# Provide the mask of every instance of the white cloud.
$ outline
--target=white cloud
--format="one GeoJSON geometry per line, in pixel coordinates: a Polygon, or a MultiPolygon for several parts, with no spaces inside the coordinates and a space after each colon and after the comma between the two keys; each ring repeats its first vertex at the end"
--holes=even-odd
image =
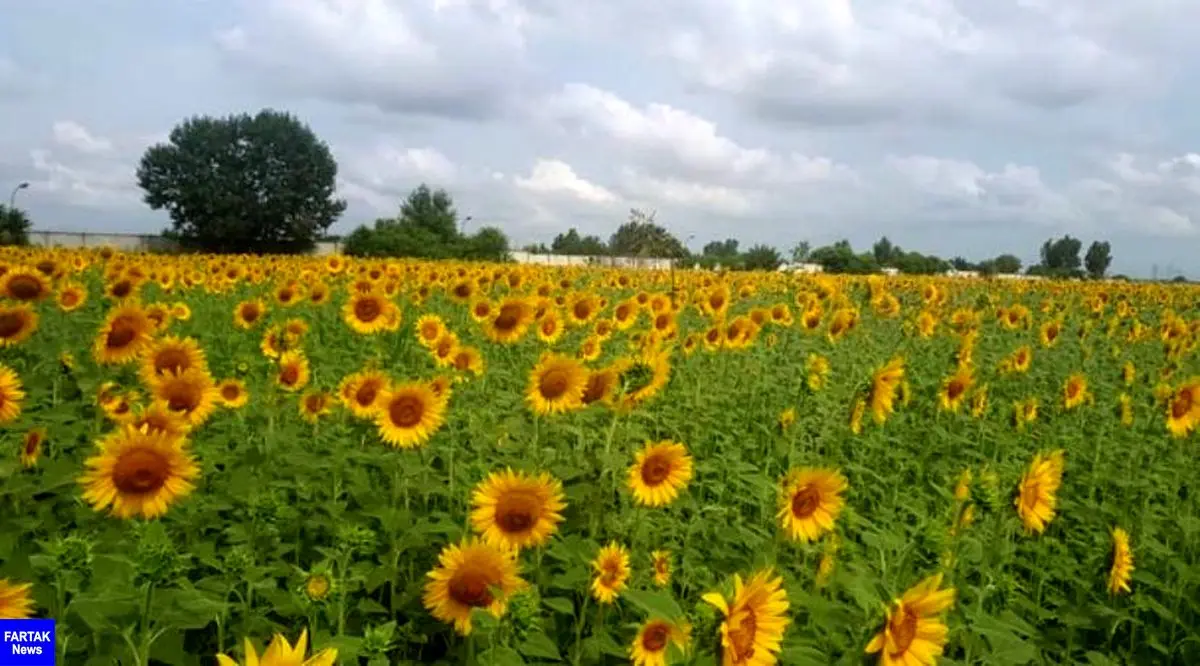
{"type": "Polygon", "coordinates": [[[85,127],[73,121],[56,121],[52,128],[55,142],[60,145],[87,154],[100,154],[113,152],[113,145],[111,141],[105,138],[92,135],[85,127]]]}
{"type": "Polygon", "coordinates": [[[580,201],[592,204],[605,204],[614,202],[618,198],[610,190],[581,178],[570,165],[560,160],[540,158],[535,163],[529,176],[513,178],[514,185],[520,189],[538,194],[564,194],[580,201]]]}
{"type": "Polygon", "coordinates": [[[675,178],[658,178],[627,168],[621,174],[622,189],[642,206],[656,209],[664,205],[675,206],[725,215],[743,216],[753,211],[757,205],[750,193],[730,187],[706,184],[675,178]]]}
{"type": "Polygon", "coordinates": [[[338,152],[340,168],[338,188],[344,197],[365,203],[378,212],[393,212],[407,193],[422,182],[441,187],[451,185],[459,175],[457,167],[446,155],[431,147],[401,147],[396,140],[384,139],[369,148],[345,149],[338,152]]]}

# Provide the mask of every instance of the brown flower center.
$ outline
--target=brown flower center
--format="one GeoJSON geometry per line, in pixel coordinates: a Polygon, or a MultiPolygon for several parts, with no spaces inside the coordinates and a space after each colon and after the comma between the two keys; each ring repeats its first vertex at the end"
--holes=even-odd
{"type": "Polygon", "coordinates": [[[9,338],[18,334],[23,330],[25,322],[25,318],[19,313],[11,311],[0,314],[0,338],[9,338]]]}
{"type": "Polygon", "coordinates": [[[357,319],[365,323],[370,323],[379,317],[382,313],[382,309],[376,299],[372,298],[365,298],[357,301],[354,306],[354,314],[357,319]]]}
{"type": "Polygon", "coordinates": [[[660,622],[649,625],[644,631],[642,638],[642,646],[645,651],[652,653],[656,653],[662,651],[666,646],[669,640],[670,630],[666,624],[660,622]]]}
{"type": "Polygon", "coordinates": [[[567,392],[570,382],[570,378],[569,374],[566,370],[559,368],[552,368],[543,373],[539,383],[539,391],[544,399],[553,400],[560,398],[567,392]]]}
{"type": "Polygon", "coordinates": [[[525,489],[518,489],[505,491],[500,497],[495,508],[495,521],[502,531],[511,534],[518,534],[526,532],[536,524],[537,518],[542,512],[542,503],[535,492],[525,489]]]}
{"type": "Polygon", "coordinates": [[[110,349],[121,349],[130,345],[137,338],[138,326],[132,317],[124,316],[120,316],[113,320],[106,338],[106,347],[110,349]]]}
{"type": "Polygon", "coordinates": [[[378,386],[373,382],[368,382],[361,385],[355,393],[355,400],[361,407],[367,407],[373,404],[378,396],[378,386]]]}
{"type": "Polygon", "coordinates": [[[186,370],[190,365],[190,358],[184,350],[176,348],[170,348],[159,351],[155,356],[154,361],[155,373],[159,375],[186,370]]]}
{"type": "Polygon", "coordinates": [[[298,366],[291,364],[282,369],[279,377],[280,383],[286,386],[290,386],[298,384],[300,372],[298,366]]]}
{"type": "Polygon", "coordinates": [[[164,391],[166,398],[168,408],[172,411],[183,412],[190,412],[198,407],[200,400],[200,391],[196,390],[191,384],[180,382],[167,385],[164,391]]]}
{"type": "Polygon", "coordinates": [[[388,407],[388,411],[391,422],[396,426],[402,428],[411,428],[420,423],[425,411],[424,403],[419,397],[410,395],[401,395],[391,401],[388,407]]]}
{"type": "Polygon", "coordinates": [[[42,437],[40,433],[34,432],[30,432],[26,437],[24,444],[24,450],[25,454],[30,456],[37,452],[42,441],[42,437]]]}
{"type": "Polygon", "coordinates": [[[915,639],[918,626],[918,615],[910,609],[906,608],[890,620],[890,630],[897,650],[892,654],[904,654],[915,639]]]}
{"type": "Polygon", "coordinates": [[[121,493],[134,494],[148,494],[158,490],[164,486],[170,474],[170,463],[166,456],[156,450],[144,448],[136,448],[120,455],[112,469],[112,482],[121,493]]]}
{"type": "Polygon", "coordinates": [[[490,606],[493,602],[493,597],[489,589],[491,581],[485,572],[468,570],[457,573],[448,583],[449,596],[457,602],[468,607],[479,608],[490,606]]]}
{"type": "Polygon", "coordinates": [[[653,454],[643,462],[640,472],[643,482],[650,486],[656,486],[664,482],[668,477],[672,470],[672,466],[671,462],[665,454],[653,454]]]}
{"type": "Polygon", "coordinates": [[[23,275],[19,275],[12,278],[8,284],[8,292],[10,296],[15,299],[24,301],[37,299],[43,294],[43,286],[40,280],[31,276],[23,275]]]}
{"type": "Polygon", "coordinates": [[[963,394],[965,390],[965,385],[963,381],[957,378],[951,380],[947,386],[946,392],[947,394],[947,398],[951,400],[955,400],[963,394]]]}
{"type": "Polygon", "coordinates": [[[749,661],[755,652],[754,644],[757,628],[756,616],[753,610],[745,608],[739,624],[728,632],[728,636],[733,654],[733,662],[744,661],[749,661]]]}
{"type": "Polygon", "coordinates": [[[222,387],[221,392],[223,398],[230,401],[236,400],[241,394],[240,388],[236,385],[232,384],[228,384],[222,387]]]}
{"type": "Polygon", "coordinates": [[[794,517],[802,519],[811,516],[816,510],[820,504],[821,500],[821,495],[819,490],[814,485],[810,484],[805,486],[793,494],[791,501],[791,510],[794,517]]]}

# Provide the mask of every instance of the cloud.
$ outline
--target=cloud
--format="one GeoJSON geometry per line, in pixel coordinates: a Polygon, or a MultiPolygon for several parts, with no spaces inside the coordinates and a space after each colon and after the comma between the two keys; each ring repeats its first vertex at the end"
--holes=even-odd
{"type": "Polygon", "coordinates": [[[339,192],[347,198],[365,203],[377,212],[394,212],[407,194],[420,183],[428,183],[443,186],[452,186],[459,174],[456,166],[446,155],[431,147],[404,147],[395,139],[384,139],[369,148],[357,147],[336,151],[339,163],[339,192]]]}
{"type": "Polygon", "coordinates": [[[69,120],[55,122],[52,129],[55,142],[64,147],[88,154],[103,154],[113,152],[113,143],[106,138],[93,136],[87,129],[78,123],[69,120]]]}
{"type": "Polygon", "coordinates": [[[607,204],[617,200],[617,196],[608,189],[588,181],[578,176],[570,165],[560,160],[540,158],[534,164],[528,177],[513,177],[513,184],[522,190],[541,195],[566,195],[576,200],[590,204],[607,204]]]}
{"type": "Polygon", "coordinates": [[[49,198],[88,209],[101,209],[114,211],[136,209],[141,203],[141,192],[137,185],[135,176],[138,159],[149,144],[142,137],[133,136],[112,138],[99,135],[76,121],[59,121],[52,124],[50,147],[42,146],[29,150],[26,168],[32,169],[33,175],[26,179],[31,183],[27,195],[34,198],[49,198]]]}

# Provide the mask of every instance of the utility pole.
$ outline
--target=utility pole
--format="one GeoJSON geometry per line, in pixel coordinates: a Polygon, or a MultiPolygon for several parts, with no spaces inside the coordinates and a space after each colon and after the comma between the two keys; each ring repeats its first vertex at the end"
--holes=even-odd
{"type": "Polygon", "coordinates": [[[31,183],[23,181],[13,188],[9,198],[9,208],[14,210],[15,206],[15,199],[18,192],[29,187],[31,183]]]}

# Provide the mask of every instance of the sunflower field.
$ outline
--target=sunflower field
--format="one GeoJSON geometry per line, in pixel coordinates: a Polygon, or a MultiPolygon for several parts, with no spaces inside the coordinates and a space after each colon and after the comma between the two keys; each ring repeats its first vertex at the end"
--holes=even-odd
{"type": "Polygon", "coordinates": [[[0,249],[0,573],[0,618],[55,618],[60,665],[577,664],[697,665],[1200,664],[1200,461],[1193,432],[1200,423],[1200,291],[1185,285],[654,271],[310,257],[158,256],[109,250],[0,249]]]}

